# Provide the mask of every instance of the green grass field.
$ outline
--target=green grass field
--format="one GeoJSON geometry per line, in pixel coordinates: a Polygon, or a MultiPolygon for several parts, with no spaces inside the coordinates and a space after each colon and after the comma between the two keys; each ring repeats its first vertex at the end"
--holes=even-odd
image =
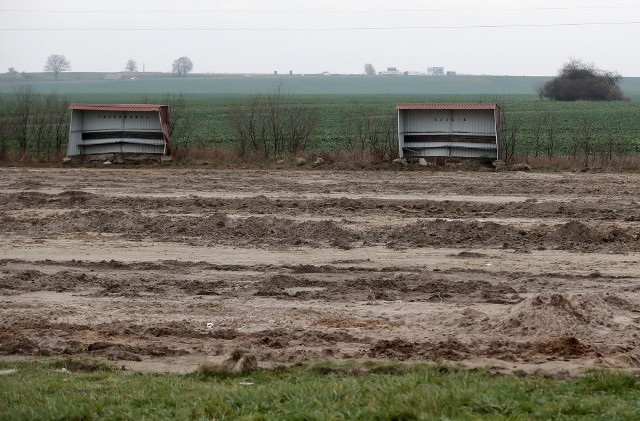
{"type": "Polygon", "coordinates": [[[519,377],[511,375],[497,375],[488,370],[472,370],[443,365],[355,364],[321,364],[271,369],[231,376],[207,376],[200,374],[132,374],[89,361],[63,360],[43,363],[0,363],[0,370],[17,370],[0,376],[0,420],[80,420],[103,419],[167,420],[210,419],[273,420],[423,420],[440,419],[471,420],[539,420],[562,419],[601,420],[640,420],[640,391],[636,378],[631,374],[609,371],[590,372],[580,379],[556,380],[539,376],[519,377]]]}
{"type": "Polygon", "coordinates": [[[188,113],[195,126],[192,144],[220,146],[233,145],[237,137],[229,124],[228,115],[232,105],[245,103],[253,94],[270,93],[279,88],[299,102],[318,111],[319,119],[316,131],[308,150],[338,150],[344,148],[344,122],[354,115],[365,114],[393,119],[395,115],[395,104],[402,102],[499,102],[504,105],[504,114],[507,121],[519,120],[521,127],[518,134],[517,151],[519,155],[531,155],[535,153],[533,128],[539,115],[546,111],[555,118],[558,154],[571,154],[578,129],[588,123],[590,138],[597,142],[613,145],[625,154],[640,154],[640,78],[624,78],[622,85],[631,100],[619,102],[566,102],[540,101],[534,93],[535,87],[549,78],[541,77],[481,76],[430,77],[426,76],[380,77],[352,76],[196,76],[184,78],[170,78],[153,75],[126,80],[104,80],[104,74],[63,73],[59,82],[51,81],[51,74],[32,74],[29,80],[13,80],[4,75],[0,79],[0,106],[6,111],[13,101],[13,91],[19,83],[29,83],[36,92],[44,93],[55,91],[75,102],[102,103],[133,103],[147,100],[161,102],[169,94],[181,94],[185,97],[188,113]]]}

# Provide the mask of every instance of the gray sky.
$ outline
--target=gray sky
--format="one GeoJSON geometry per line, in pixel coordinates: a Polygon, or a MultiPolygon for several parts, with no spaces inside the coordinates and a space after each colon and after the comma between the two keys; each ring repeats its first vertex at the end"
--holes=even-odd
{"type": "Polygon", "coordinates": [[[392,65],[403,71],[425,71],[434,65],[466,74],[517,75],[553,75],[570,56],[609,70],[616,70],[624,76],[640,76],[640,64],[636,44],[640,36],[640,3],[636,0],[446,0],[208,0],[0,0],[0,72],[14,66],[19,71],[42,72],[47,56],[54,53],[67,56],[73,71],[122,71],[128,59],[135,59],[141,71],[144,63],[146,71],[170,71],[173,60],[181,56],[189,56],[194,64],[194,72],[232,73],[285,73],[291,70],[295,73],[362,73],[364,63],[372,63],[378,72],[392,65]]]}

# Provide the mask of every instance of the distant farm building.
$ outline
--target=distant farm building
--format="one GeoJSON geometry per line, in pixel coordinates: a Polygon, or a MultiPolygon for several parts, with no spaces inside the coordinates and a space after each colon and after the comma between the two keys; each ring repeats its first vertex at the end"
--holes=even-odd
{"type": "Polygon", "coordinates": [[[385,71],[381,71],[380,70],[379,75],[393,75],[400,75],[400,71],[395,67],[387,67],[387,70],[385,71]]]}
{"type": "Polygon", "coordinates": [[[495,104],[397,104],[399,151],[400,157],[454,157],[485,158],[498,159],[498,154],[500,119],[500,107],[495,104]]]}
{"type": "Polygon", "coordinates": [[[72,156],[117,153],[152,154],[170,155],[169,124],[169,105],[127,104],[72,104],[70,108],[72,112],[71,117],[70,132],[67,155],[72,156]]]}

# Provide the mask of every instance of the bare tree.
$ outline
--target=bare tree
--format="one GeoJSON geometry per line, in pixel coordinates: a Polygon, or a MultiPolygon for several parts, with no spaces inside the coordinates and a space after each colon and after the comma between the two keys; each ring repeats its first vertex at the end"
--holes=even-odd
{"type": "Polygon", "coordinates": [[[26,154],[28,147],[28,139],[29,121],[31,114],[33,111],[33,104],[35,100],[35,93],[30,85],[19,85],[14,89],[15,99],[13,131],[13,137],[17,140],[19,152],[24,156],[26,154]]]}
{"type": "Polygon", "coordinates": [[[607,131],[604,136],[600,140],[599,145],[601,166],[604,166],[605,162],[611,162],[614,152],[616,144],[615,141],[615,137],[613,133],[607,131]]]}
{"type": "Polygon", "coordinates": [[[56,81],[60,72],[67,71],[71,69],[70,63],[64,55],[53,54],[48,57],[45,65],[44,70],[48,72],[53,72],[56,81]]]}
{"type": "Polygon", "coordinates": [[[368,63],[364,65],[364,67],[365,75],[370,76],[374,76],[376,75],[376,71],[374,67],[371,63],[368,63]]]}
{"type": "Polygon", "coordinates": [[[237,104],[233,105],[229,117],[231,127],[236,131],[240,145],[240,151],[243,156],[249,152],[256,154],[262,154],[267,157],[269,153],[267,106],[267,101],[264,95],[256,95],[246,104],[237,104]]]}
{"type": "Polygon", "coordinates": [[[535,115],[533,123],[532,133],[533,137],[533,143],[534,155],[537,159],[541,151],[542,145],[542,137],[545,127],[546,122],[548,118],[548,111],[538,111],[535,115]]]}
{"type": "Polygon", "coordinates": [[[131,72],[137,72],[138,70],[136,61],[132,59],[129,59],[126,64],[125,69],[126,71],[131,72]]]}
{"type": "Polygon", "coordinates": [[[583,165],[588,168],[589,164],[590,158],[596,154],[595,141],[593,134],[593,127],[591,121],[586,118],[581,118],[580,120],[576,121],[573,130],[571,140],[571,150],[573,158],[576,158],[580,152],[583,154],[585,160],[583,165]]]}
{"type": "Polygon", "coordinates": [[[500,138],[502,158],[504,162],[508,164],[512,163],[515,156],[515,152],[518,144],[519,136],[519,132],[523,121],[517,116],[506,116],[504,113],[501,122],[501,132],[499,138],[500,138]]]}
{"type": "Polygon", "coordinates": [[[177,74],[179,76],[186,76],[193,68],[193,64],[190,58],[184,56],[174,60],[172,68],[172,72],[177,74]]]}
{"type": "Polygon", "coordinates": [[[179,94],[166,94],[161,98],[151,98],[147,96],[143,97],[140,102],[145,104],[158,103],[169,105],[169,134],[171,141],[170,149],[171,154],[175,156],[178,152],[189,147],[192,143],[193,138],[196,133],[196,126],[193,119],[193,113],[189,111],[184,95],[181,93],[179,94]]]}
{"type": "MultiPolygon", "coordinates": [[[[6,114],[2,113],[0,116],[0,160],[4,160],[7,155],[7,143],[9,123],[6,114]]],[[[2,96],[0,96],[0,109],[3,109],[2,96]]]]}
{"type": "Polygon", "coordinates": [[[396,121],[394,114],[380,114],[366,107],[361,107],[352,111],[344,115],[341,123],[342,135],[346,148],[353,152],[359,152],[373,156],[377,159],[382,160],[389,160],[397,157],[398,150],[396,121]]]}
{"type": "Polygon", "coordinates": [[[548,113],[545,123],[546,133],[547,136],[546,151],[548,158],[552,158],[555,154],[555,152],[557,141],[556,135],[557,129],[556,125],[557,125],[555,116],[551,113],[548,113]]]}
{"type": "Polygon", "coordinates": [[[35,148],[35,155],[38,160],[42,158],[43,149],[47,149],[45,143],[48,141],[50,133],[50,127],[48,123],[48,116],[47,103],[39,96],[34,96],[33,111],[29,122],[31,143],[35,148]]]}
{"type": "Polygon", "coordinates": [[[69,99],[65,97],[61,97],[55,93],[49,94],[51,103],[49,108],[50,116],[50,123],[52,127],[51,134],[52,132],[53,147],[55,152],[60,152],[63,148],[64,142],[68,139],[69,133],[69,116],[70,112],[69,109],[70,103],[69,99]]]}
{"type": "Polygon", "coordinates": [[[62,144],[68,133],[68,115],[69,101],[65,98],[60,97],[56,92],[52,92],[43,96],[36,96],[33,105],[34,111],[30,123],[30,138],[32,141],[32,147],[35,147],[35,151],[37,159],[47,160],[51,159],[52,152],[59,152],[62,148],[62,144]]]}
{"type": "Polygon", "coordinates": [[[542,83],[541,83],[537,85],[536,84],[535,91],[538,96],[539,100],[543,100],[545,96],[545,85],[542,83]]]}

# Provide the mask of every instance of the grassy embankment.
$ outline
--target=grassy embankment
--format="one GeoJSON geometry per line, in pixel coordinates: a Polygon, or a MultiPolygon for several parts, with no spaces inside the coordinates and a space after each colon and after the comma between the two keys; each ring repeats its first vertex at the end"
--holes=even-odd
{"type": "Polygon", "coordinates": [[[133,374],[119,371],[103,364],[74,360],[66,360],[43,363],[0,363],[0,370],[18,370],[0,376],[0,420],[39,419],[138,419],[280,419],[320,420],[335,419],[391,420],[430,419],[505,419],[540,420],[569,418],[619,420],[640,419],[640,390],[633,374],[607,371],[590,372],[581,378],[558,380],[537,376],[521,377],[492,374],[488,371],[463,369],[445,365],[351,364],[336,365],[327,363],[265,370],[234,376],[207,376],[199,374],[133,374]]]}

